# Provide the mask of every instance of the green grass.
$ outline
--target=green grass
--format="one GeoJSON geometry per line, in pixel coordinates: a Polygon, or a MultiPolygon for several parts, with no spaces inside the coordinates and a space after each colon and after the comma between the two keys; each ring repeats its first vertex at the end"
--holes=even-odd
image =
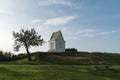
{"type": "Polygon", "coordinates": [[[74,55],[69,55],[68,53],[68,55],[61,53],[63,54],[57,54],[59,53],[53,54],[49,54],[44,56],[39,60],[35,61],[35,54],[33,55],[32,56],[33,61],[31,61],[29,62],[27,58],[22,59],[14,61],[6,62],[0,62],[0,64],[4,64],[9,65],[13,64],[14,65],[27,65],[25,64],[29,65],[27,64],[34,65],[120,65],[120,54],[103,53],[86,53],[81,52],[79,53],[69,53],[74,55]],[[98,59],[98,61],[94,61],[91,59],[98,59]]]}
{"type": "Polygon", "coordinates": [[[78,54],[74,56],[70,56],[66,55],[68,56],[57,54],[50,54],[45,56],[41,59],[39,61],[35,61],[35,55],[32,55],[32,59],[34,60],[29,62],[27,59],[28,58],[21,59],[21,60],[6,62],[0,62],[0,64],[5,64],[9,65],[7,64],[11,65],[9,64],[21,65],[19,64],[23,65],[27,64],[28,66],[28,64],[33,65],[120,65],[120,54],[116,54],[102,53],[82,53],[78,54]],[[95,62],[93,62],[91,58],[95,58],[102,59],[102,61],[99,61],[99,60],[95,62]]]}
{"type": "Polygon", "coordinates": [[[83,52],[85,53],[82,52],[78,53],[69,53],[74,55],[64,55],[67,53],[56,54],[58,53],[54,54],[50,54],[46,55],[42,58],[40,59],[41,63],[42,61],[45,62],[52,64],[68,65],[91,65],[95,64],[100,65],[107,65],[105,64],[110,65],[120,65],[120,54],[105,53],[89,53],[83,52]],[[93,61],[95,59],[98,61],[93,61]]]}
{"type": "Polygon", "coordinates": [[[119,80],[120,78],[120,66],[113,66],[112,65],[111,70],[103,70],[95,71],[90,68],[93,66],[79,66],[75,65],[73,66],[57,65],[42,65],[40,66],[36,65],[38,66],[30,65],[10,65],[12,66],[6,65],[0,65],[0,80],[119,80]]]}
{"type": "MultiPolygon", "coordinates": [[[[39,61],[27,61],[27,58],[21,59],[21,60],[6,62],[0,62],[0,80],[119,80],[120,78],[120,54],[105,54],[91,53],[93,54],[85,53],[80,53],[80,54],[73,56],[67,56],[55,54],[52,54],[44,56],[44,58],[39,61]],[[113,65],[109,67],[112,69],[108,70],[100,70],[94,71],[96,70],[91,69],[93,65],[103,66],[106,65],[113,65]],[[92,63],[91,61],[91,57],[94,58],[98,58],[102,59],[102,63],[92,63]]],[[[35,59],[34,55],[32,55],[33,60],[35,59]]]]}

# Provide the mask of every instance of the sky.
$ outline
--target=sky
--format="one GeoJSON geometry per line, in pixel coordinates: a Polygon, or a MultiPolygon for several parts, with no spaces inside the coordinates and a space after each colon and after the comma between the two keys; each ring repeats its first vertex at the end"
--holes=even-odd
{"type": "Polygon", "coordinates": [[[29,50],[32,52],[37,51],[48,51],[49,49],[48,42],[53,32],[55,32],[61,30],[64,38],[66,42],[66,48],[75,48],[79,50],[80,51],[101,52],[105,52],[120,53],[120,5],[120,0],[0,0],[0,50],[13,52],[16,53],[20,53],[25,52],[25,48],[21,48],[19,52],[15,52],[13,51],[14,39],[12,33],[14,31],[19,31],[22,29],[28,29],[35,28],[35,29],[42,37],[45,41],[46,43],[42,46],[37,47],[33,47],[29,50]]]}

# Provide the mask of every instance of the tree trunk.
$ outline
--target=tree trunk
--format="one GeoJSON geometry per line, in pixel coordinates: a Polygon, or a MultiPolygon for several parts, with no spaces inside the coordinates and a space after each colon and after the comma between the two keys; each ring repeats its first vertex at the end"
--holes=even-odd
{"type": "Polygon", "coordinates": [[[32,60],[31,57],[30,53],[28,49],[28,47],[26,47],[26,51],[28,56],[28,61],[31,61],[32,60]]]}

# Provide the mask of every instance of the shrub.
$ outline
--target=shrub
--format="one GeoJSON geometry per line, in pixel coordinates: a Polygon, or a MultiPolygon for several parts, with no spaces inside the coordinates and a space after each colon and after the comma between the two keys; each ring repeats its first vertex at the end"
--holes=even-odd
{"type": "Polygon", "coordinates": [[[71,52],[77,52],[78,50],[74,48],[68,48],[64,51],[69,52],[73,51],[71,52]]]}

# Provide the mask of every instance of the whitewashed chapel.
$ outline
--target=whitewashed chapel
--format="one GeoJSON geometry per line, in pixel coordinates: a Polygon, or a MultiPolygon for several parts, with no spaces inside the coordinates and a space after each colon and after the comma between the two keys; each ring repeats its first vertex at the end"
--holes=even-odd
{"type": "Polygon", "coordinates": [[[60,30],[56,32],[53,32],[53,33],[49,41],[49,49],[50,47],[49,52],[65,52],[65,43],[64,39],[60,30]]]}

